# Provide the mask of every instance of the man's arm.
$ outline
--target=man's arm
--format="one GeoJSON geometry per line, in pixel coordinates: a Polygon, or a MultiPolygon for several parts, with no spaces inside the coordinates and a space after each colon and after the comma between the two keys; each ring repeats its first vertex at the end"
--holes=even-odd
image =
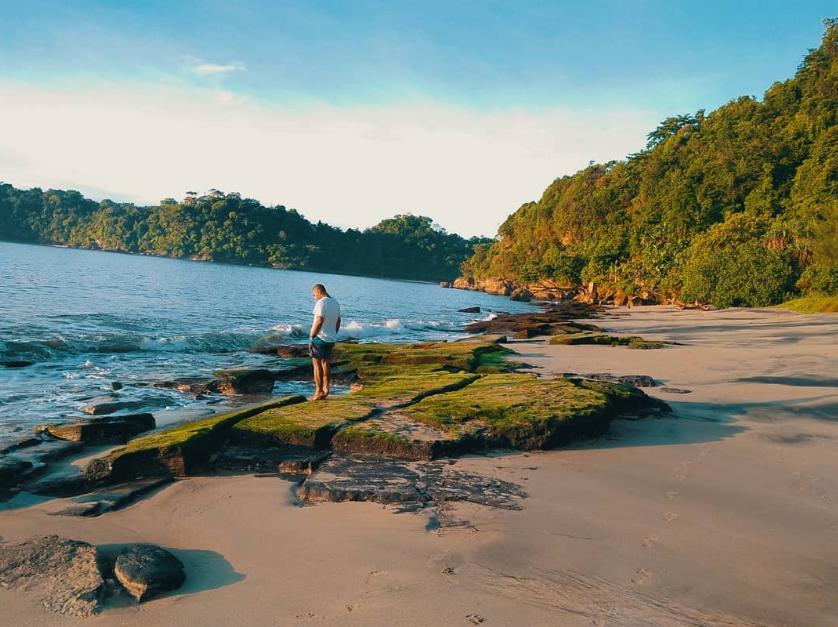
{"type": "Polygon", "coordinates": [[[321,329],[323,324],[324,319],[323,316],[316,315],[310,332],[310,340],[312,340],[317,336],[321,329]]]}

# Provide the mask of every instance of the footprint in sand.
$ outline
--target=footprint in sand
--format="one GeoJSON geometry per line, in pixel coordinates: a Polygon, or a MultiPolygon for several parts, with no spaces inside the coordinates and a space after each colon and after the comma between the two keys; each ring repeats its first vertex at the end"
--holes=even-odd
{"type": "Polygon", "coordinates": [[[634,574],[631,579],[631,582],[637,585],[644,583],[652,577],[652,573],[644,568],[639,568],[641,569],[636,570],[634,574]]]}
{"type": "Polygon", "coordinates": [[[644,537],[642,543],[645,548],[652,548],[654,544],[658,541],[658,536],[651,534],[644,537]]]}
{"type": "Polygon", "coordinates": [[[667,499],[674,499],[677,495],[678,497],[678,492],[676,491],[667,491],[665,495],[667,499]]]}
{"type": "Polygon", "coordinates": [[[671,512],[667,512],[663,517],[664,521],[668,523],[673,521],[679,516],[675,513],[671,512]]]}

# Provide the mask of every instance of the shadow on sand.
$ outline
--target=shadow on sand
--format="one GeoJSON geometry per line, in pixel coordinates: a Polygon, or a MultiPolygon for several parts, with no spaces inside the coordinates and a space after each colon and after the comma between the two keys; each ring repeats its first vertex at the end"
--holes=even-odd
{"type": "MultiPolygon", "coordinates": [[[[237,572],[230,562],[221,554],[213,551],[205,550],[162,547],[173,554],[183,563],[186,576],[184,584],[177,590],[161,595],[155,598],[164,598],[181,596],[199,593],[226,587],[242,581],[246,578],[245,574],[237,572]]],[[[112,565],[118,554],[130,544],[109,544],[97,546],[104,561],[112,565]]],[[[130,605],[134,603],[122,594],[109,600],[108,607],[114,607],[130,605]]]]}

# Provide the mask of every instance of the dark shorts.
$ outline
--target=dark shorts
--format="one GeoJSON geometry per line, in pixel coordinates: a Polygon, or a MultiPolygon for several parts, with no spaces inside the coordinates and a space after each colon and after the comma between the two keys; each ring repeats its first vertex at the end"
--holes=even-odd
{"type": "Polygon", "coordinates": [[[316,359],[328,360],[331,356],[335,344],[315,338],[309,345],[309,353],[311,358],[316,359]]]}

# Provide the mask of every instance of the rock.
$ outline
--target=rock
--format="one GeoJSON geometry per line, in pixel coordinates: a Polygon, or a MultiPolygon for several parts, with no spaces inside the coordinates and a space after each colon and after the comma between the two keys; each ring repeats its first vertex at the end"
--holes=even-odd
{"type": "Polygon", "coordinates": [[[451,282],[443,281],[441,281],[439,285],[442,288],[451,288],[452,286],[451,282]]]}
{"type": "Polygon", "coordinates": [[[116,450],[103,457],[92,460],[85,469],[86,475],[94,482],[114,483],[142,476],[149,477],[160,477],[185,476],[205,467],[211,456],[217,452],[227,437],[232,426],[239,421],[268,409],[305,401],[303,396],[289,396],[195,421],[180,424],[166,430],[140,437],[133,440],[126,446],[116,450]]]}
{"type": "Polygon", "coordinates": [[[277,375],[268,369],[232,369],[215,372],[215,374],[219,379],[218,390],[222,393],[227,395],[248,394],[271,394],[277,375]]]}
{"type": "Polygon", "coordinates": [[[142,496],[171,481],[169,477],[151,477],[100,488],[89,493],[74,498],[74,504],[69,507],[52,513],[56,515],[77,516],[97,516],[110,511],[120,509],[132,503],[142,496]]]}
{"type": "Polygon", "coordinates": [[[523,288],[517,288],[511,292],[510,297],[511,300],[518,301],[528,302],[532,300],[533,296],[531,292],[527,289],[523,288]]]}
{"type": "Polygon", "coordinates": [[[153,384],[158,387],[173,389],[184,393],[201,394],[211,394],[219,392],[220,381],[213,377],[182,377],[169,381],[157,382],[153,384]]]}
{"type": "Polygon", "coordinates": [[[34,467],[32,463],[14,456],[5,455],[0,458],[0,490],[4,490],[12,488],[18,485],[27,472],[34,467]]]}
{"type": "Polygon", "coordinates": [[[127,401],[105,401],[95,402],[85,405],[81,409],[84,413],[92,415],[105,415],[114,413],[123,410],[140,409],[148,404],[142,401],[127,401]]]}
{"type": "Polygon", "coordinates": [[[26,360],[7,360],[0,362],[0,365],[7,368],[22,368],[34,365],[35,362],[26,360]]]}
{"type": "Polygon", "coordinates": [[[110,387],[111,391],[117,391],[121,390],[124,387],[122,383],[118,381],[115,381],[111,382],[110,387]]]}
{"type": "Polygon", "coordinates": [[[463,313],[481,313],[481,307],[477,306],[471,306],[473,307],[469,307],[463,308],[458,310],[458,312],[463,313]]]}
{"type": "Polygon", "coordinates": [[[614,375],[610,373],[589,373],[580,375],[585,378],[624,384],[639,387],[655,387],[657,384],[653,377],[646,375],[614,375]]]}
{"type": "Polygon", "coordinates": [[[16,457],[31,461],[33,465],[37,465],[57,460],[80,451],[84,448],[83,444],[53,438],[45,433],[41,433],[35,436],[26,438],[4,449],[0,453],[9,453],[14,452],[16,457]]]}
{"type": "Polygon", "coordinates": [[[88,617],[99,609],[105,586],[104,580],[98,566],[98,555],[96,547],[80,541],[66,539],[53,535],[15,545],[0,545],[0,584],[7,588],[21,588],[41,595],[44,606],[50,611],[77,617],[88,617]]]}
{"type": "Polygon", "coordinates": [[[282,474],[293,475],[309,474],[320,463],[330,455],[330,451],[315,451],[309,448],[293,446],[281,447],[257,447],[227,446],[219,454],[213,463],[214,468],[219,469],[252,472],[278,472],[282,474]]]}
{"type": "Polygon", "coordinates": [[[115,560],[114,573],[118,581],[137,602],[142,602],[162,593],[179,588],[186,579],[183,564],[171,553],[157,546],[148,544],[137,544],[126,548],[115,560]]]}
{"type": "Polygon", "coordinates": [[[28,492],[39,495],[58,497],[64,497],[75,496],[86,492],[91,488],[87,478],[82,472],[72,474],[67,474],[48,476],[37,479],[24,484],[23,489],[28,492]]]}
{"type": "Polygon", "coordinates": [[[156,424],[153,414],[147,413],[118,416],[112,416],[100,419],[80,420],[76,422],[64,425],[47,425],[38,428],[47,432],[53,437],[74,442],[94,443],[125,442],[135,435],[155,428],[156,424]]]}
{"type": "Polygon", "coordinates": [[[443,506],[446,502],[464,501],[511,510],[521,509],[520,501],[528,495],[516,484],[469,472],[459,471],[454,466],[441,462],[401,462],[335,454],[321,464],[319,468],[302,483],[297,492],[300,499],[307,502],[340,501],[369,501],[406,507],[420,508],[429,505],[443,506]]]}
{"type": "Polygon", "coordinates": [[[678,394],[686,394],[691,393],[691,390],[671,387],[661,387],[661,391],[669,393],[678,394]]]}

